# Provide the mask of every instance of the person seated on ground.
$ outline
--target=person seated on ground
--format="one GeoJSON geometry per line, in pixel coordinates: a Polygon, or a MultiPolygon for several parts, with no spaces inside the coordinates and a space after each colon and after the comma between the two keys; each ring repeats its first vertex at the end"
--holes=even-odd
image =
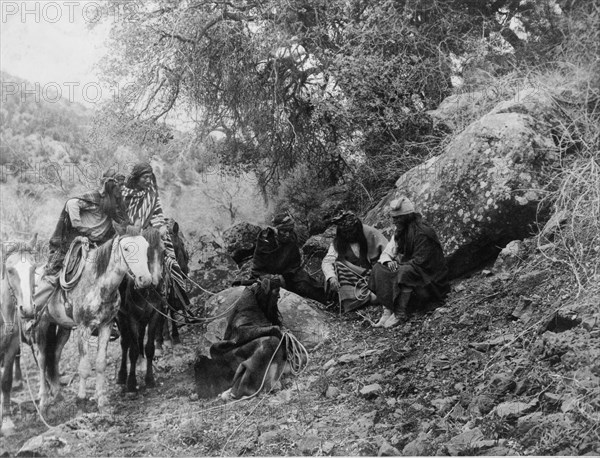
{"type": "Polygon", "coordinates": [[[374,291],[379,301],[383,306],[383,313],[380,320],[373,326],[389,328],[407,321],[406,311],[409,301],[418,307],[428,302],[440,302],[444,300],[450,289],[448,281],[448,270],[442,247],[434,230],[424,222],[421,215],[415,211],[413,203],[405,196],[391,201],[389,213],[395,225],[395,234],[383,252],[370,277],[369,289],[374,291]]]}
{"type": "Polygon", "coordinates": [[[284,288],[299,295],[326,304],[326,295],[322,284],[302,268],[302,257],[297,243],[298,239],[295,229],[295,223],[293,218],[287,211],[275,215],[272,221],[273,226],[263,230],[258,234],[253,259],[251,275],[254,280],[277,275],[282,276],[284,288]]]}
{"type": "Polygon", "coordinates": [[[59,275],[63,267],[64,259],[73,240],[79,236],[86,236],[91,244],[100,245],[111,239],[115,234],[115,225],[121,226],[127,224],[127,219],[118,181],[119,175],[113,170],[108,170],[103,175],[100,189],[88,192],[82,195],[67,200],[49,242],[49,259],[34,295],[34,300],[37,310],[43,306],[59,284],[59,275]]]}
{"type": "Polygon", "coordinates": [[[345,312],[354,310],[370,302],[375,304],[376,300],[375,295],[366,290],[368,280],[372,266],[377,262],[388,241],[380,231],[362,223],[356,215],[347,210],[332,220],[337,226],[336,234],[322,263],[322,268],[325,278],[327,290],[331,292],[337,292],[342,306],[345,312]]]}
{"type": "Polygon", "coordinates": [[[245,288],[229,315],[223,339],[210,347],[210,358],[200,355],[195,362],[195,377],[199,397],[207,398],[221,393],[221,398],[225,400],[236,399],[255,395],[263,389],[269,391],[281,376],[286,367],[286,348],[282,341],[282,320],[278,307],[278,302],[281,283],[278,279],[265,278],[245,288]]]}
{"type": "Polygon", "coordinates": [[[168,222],[164,215],[158,191],[156,178],[150,164],[143,162],[135,165],[122,188],[123,199],[129,219],[134,226],[138,226],[141,230],[151,227],[157,228],[160,232],[165,247],[165,263],[168,280],[167,286],[168,292],[174,292],[176,297],[181,303],[184,311],[190,303],[186,290],[186,277],[177,260],[172,240],[168,230],[168,222]]]}

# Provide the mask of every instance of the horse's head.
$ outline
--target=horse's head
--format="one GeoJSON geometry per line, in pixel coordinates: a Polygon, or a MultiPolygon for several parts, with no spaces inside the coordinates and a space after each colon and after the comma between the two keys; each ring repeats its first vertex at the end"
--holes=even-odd
{"type": "Polygon", "coordinates": [[[143,235],[149,244],[148,251],[148,265],[152,280],[152,285],[158,286],[161,281],[163,276],[164,254],[164,245],[159,231],[154,228],[148,228],[143,231],[143,235]]]}
{"type": "Polygon", "coordinates": [[[129,272],[133,278],[135,288],[147,288],[152,282],[152,276],[149,269],[148,249],[149,245],[148,241],[141,235],[126,235],[119,238],[118,242],[124,261],[127,265],[129,272]]]}
{"type": "Polygon", "coordinates": [[[35,269],[37,263],[35,257],[35,249],[37,241],[37,232],[29,243],[18,242],[3,244],[3,251],[6,250],[3,254],[2,273],[2,280],[7,282],[8,290],[14,299],[19,310],[22,316],[31,317],[34,315],[34,308],[33,297],[35,285],[35,269]]]}

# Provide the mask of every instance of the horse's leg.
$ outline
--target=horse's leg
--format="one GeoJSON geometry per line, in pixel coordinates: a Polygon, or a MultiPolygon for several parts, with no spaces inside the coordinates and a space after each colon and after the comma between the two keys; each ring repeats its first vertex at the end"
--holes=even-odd
{"type": "MultiPolygon", "coordinates": [[[[57,325],[56,334],[55,347],[52,356],[52,366],[49,370],[49,376],[48,380],[50,387],[50,392],[53,398],[55,398],[59,395],[61,387],[60,384],[60,376],[59,365],[62,352],[71,334],[71,329],[63,328],[57,325]]],[[[48,350],[52,352],[52,349],[48,350]]]]}
{"type": "Polygon", "coordinates": [[[39,391],[40,407],[42,414],[45,414],[49,403],[49,393],[47,381],[47,376],[48,354],[49,350],[52,346],[50,341],[51,337],[50,323],[48,317],[44,314],[40,320],[36,328],[38,347],[38,358],[40,385],[39,391]]]}
{"type": "Polygon", "coordinates": [[[14,425],[11,419],[11,412],[10,397],[12,385],[14,360],[19,349],[19,336],[15,333],[11,339],[11,341],[4,355],[4,367],[1,379],[1,412],[0,428],[5,435],[12,434],[14,431],[14,425]],[[6,417],[6,423],[4,420],[6,417]]]}
{"type": "Polygon", "coordinates": [[[79,386],[76,403],[82,408],[85,406],[87,378],[91,375],[92,370],[89,358],[89,340],[91,336],[91,330],[83,326],[79,326],[76,331],[77,335],[77,342],[79,354],[79,361],[78,370],[80,379],[79,382],[79,386]]]}
{"type": "Polygon", "coordinates": [[[122,385],[126,384],[127,376],[127,359],[128,351],[130,344],[130,331],[128,323],[128,316],[124,313],[119,312],[117,319],[120,334],[121,356],[121,362],[120,367],[117,378],[117,384],[122,385]]]}
{"type": "Polygon", "coordinates": [[[181,344],[181,340],[179,334],[178,327],[176,322],[177,318],[177,316],[173,310],[170,310],[170,315],[172,319],[171,323],[172,327],[172,335],[173,345],[179,345],[181,344]]]}
{"type": "Polygon", "coordinates": [[[140,329],[139,323],[136,318],[132,317],[129,320],[129,328],[131,332],[130,340],[129,355],[130,368],[128,377],[127,378],[127,391],[132,392],[137,392],[136,366],[140,351],[140,345],[139,341],[140,329]]]}
{"type": "Polygon", "coordinates": [[[98,346],[96,362],[96,396],[100,413],[106,413],[108,401],[106,382],[107,350],[112,328],[112,319],[110,322],[101,326],[98,332],[98,346]]]}
{"type": "Polygon", "coordinates": [[[164,319],[161,314],[157,324],[156,341],[156,349],[158,354],[162,353],[164,340],[164,327],[165,323],[164,319]]]}
{"type": "Polygon", "coordinates": [[[166,314],[167,316],[165,317],[162,329],[162,334],[164,338],[165,346],[168,348],[172,348],[173,344],[170,332],[169,325],[170,323],[169,312],[167,309],[166,314]]]}
{"type": "Polygon", "coordinates": [[[147,342],[145,347],[146,363],[146,370],[145,381],[146,387],[153,387],[156,385],[153,373],[153,363],[155,352],[154,339],[156,334],[158,323],[158,318],[159,314],[155,312],[148,324],[148,335],[147,342]]]}
{"type": "Polygon", "coordinates": [[[20,362],[21,352],[20,345],[16,356],[15,357],[14,367],[13,390],[15,390],[21,388],[23,379],[22,376],[22,372],[20,362]]]}

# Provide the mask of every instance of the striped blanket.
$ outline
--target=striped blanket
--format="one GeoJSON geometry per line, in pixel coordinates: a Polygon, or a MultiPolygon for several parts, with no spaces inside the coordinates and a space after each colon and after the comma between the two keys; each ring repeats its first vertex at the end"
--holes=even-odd
{"type": "MultiPolygon", "coordinates": [[[[164,216],[161,203],[155,183],[152,183],[147,190],[137,190],[126,187],[123,188],[122,193],[127,207],[127,211],[130,221],[134,224],[140,225],[142,229],[150,226],[155,227],[159,227],[168,224],[164,216]]],[[[186,285],[185,276],[177,261],[173,244],[168,232],[163,238],[165,250],[165,264],[167,268],[167,283],[171,289],[176,283],[182,291],[186,291],[186,285]]]]}
{"type": "Polygon", "coordinates": [[[338,293],[340,302],[344,312],[348,312],[366,305],[369,301],[369,293],[366,289],[370,272],[369,270],[357,268],[352,265],[350,266],[340,261],[336,261],[335,268],[340,288],[338,293]]]}

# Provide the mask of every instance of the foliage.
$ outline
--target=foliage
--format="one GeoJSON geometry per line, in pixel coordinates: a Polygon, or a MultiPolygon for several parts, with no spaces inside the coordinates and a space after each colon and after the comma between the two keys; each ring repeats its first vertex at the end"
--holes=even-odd
{"type": "MultiPolygon", "coordinates": [[[[305,0],[256,2],[251,0],[220,2],[193,0],[179,3],[164,0],[140,5],[134,21],[112,27],[112,52],[103,65],[112,87],[121,82],[132,82],[110,109],[117,113],[123,126],[133,125],[152,131],[157,122],[187,111],[197,120],[196,133],[201,140],[214,128],[226,133],[226,140],[219,149],[221,160],[231,167],[255,172],[263,191],[272,190],[301,163],[307,165],[329,185],[359,180],[368,195],[384,188],[416,160],[422,160],[432,154],[441,136],[433,134],[425,110],[435,107],[451,90],[450,55],[475,55],[481,39],[495,41],[502,35],[516,48],[523,43],[507,26],[514,17],[528,18],[523,27],[535,33],[539,15],[527,2],[450,0],[422,1],[305,0]],[[396,170],[394,157],[406,158],[396,170]],[[379,180],[380,172],[391,170],[390,176],[379,180]],[[349,162],[356,153],[363,161],[349,162]],[[363,175],[362,166],[375,172],[363,175]]],[[[113,0],[106,7],[121,3],[113,0]]]]}
{"type": "Polygon", "coordinates": [[[279,195],[275,205],[275,211],[290,211],[295,217],[299,234],[302,239],[305,234],[315,234],[323,231],[326,226],[326,220],[333,215],[336,209],[339,209],[346,193],[336,188],[329,187],[326,182],[314,174],[308,165],[303,164],[296,167],[282,183],[279,189],[279,195]]]}

